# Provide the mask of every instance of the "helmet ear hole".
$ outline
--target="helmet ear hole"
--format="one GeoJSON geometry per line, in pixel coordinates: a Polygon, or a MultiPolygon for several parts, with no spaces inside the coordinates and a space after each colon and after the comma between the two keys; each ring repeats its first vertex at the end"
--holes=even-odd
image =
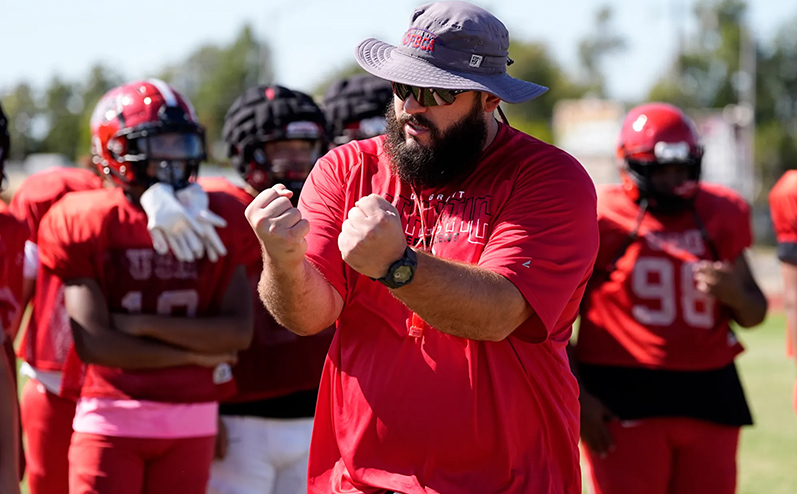
{"type": "Polygon", "coordinates": [[[124,157],[128,151],[127,147],[127,142],[124,138],[113,137],[108,140],[107,147],[108,152],[110,153],[112,158],[118,161],[124,161],[124,157]]]}

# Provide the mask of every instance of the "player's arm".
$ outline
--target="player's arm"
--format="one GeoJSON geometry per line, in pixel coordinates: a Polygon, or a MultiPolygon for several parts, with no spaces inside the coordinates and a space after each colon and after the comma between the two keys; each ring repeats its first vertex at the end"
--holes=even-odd
{"type": "Polygon", "coordinates": [[[203,355],[153,340],[131,336],[121,332],[112,327],[111,320],[104,294],[95,280],[86,278],[66,280],[64,298],[67,314],[69,315],[76,351],[83,362],[93,364],[126,369],[144,369],[191,365],[215,366],[219,363],[233,361],[234,355],[221,352],[211,355],[203,355]]]}
{"type": "Polygon", "coordinates": [[[749,328],[760,324],[764,319],[767,309],[767,300],[754,278],[743,253],[733,263],[704,261],[698,263],[695,269],[695,280],[697,289],[711,295],[731,310],[733,319],[742,327],[749,328]]]}
{"type": "Polygon", "coordinates": [[[4,351],[0,351],[0,492],[14,494],[19,492],[19,482],[18,477],[19,457],[18,408],[16,390],[13,381],[13,377],[7,355],[4,351]]]}
{"type": "Polygon", "coordinates": [[[733,312],[734,320],[741,326],[745,328],[750,328],[758,325],[764,321],[768,307],[768,303],[766,298],[754,277],[744,254],[739,256],[734,264],[734,272],[741,285],[743,296],[730,305],[733,312]]]}
{"type": "Polygon", "coordinates": [[[216,353],[233,352],[247,348],[251,343],[253,323],[251,298],[241,295],[248,293],[250,289],[243,266],[238,265],[225,292],[218,316],[184,317],[136,314],[113,314],[114,326],[124,332],[135,336],[151,338],[196,352],[207,353],[216,353]]]}
{"type": "MultiPolygon", "coordinates": [[[[787,326],[791,342],[797,342],[797,263],[794,263],[782,260],[781,265],[781,269],[784,285],[784,304],[787,326]]],[[[796,360],[797,360],[797,352],[794,352],[796,360]]]]}

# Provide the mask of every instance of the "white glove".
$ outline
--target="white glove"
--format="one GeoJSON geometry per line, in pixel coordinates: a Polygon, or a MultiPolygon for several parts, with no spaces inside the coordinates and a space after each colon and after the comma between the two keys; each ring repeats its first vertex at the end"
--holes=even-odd
{"type": "Polygon", "coordinates": [[[140,203],[148,218],[148,229],[152,238],[154,249],[160,254],[165,255],[170,249],[178,260],[185,262],[190,262],[202,257],[204,249],[200,236],[204,229],[177,199],[172,186],[162,183],[156,183],[148,188],[141,196],[140,203]]]}
{"type": "Polygon", "coordinates": [[[176,192],[177,198],[189,213],[196,221],[199,226],[199,233],[209,260],[213,262],[217,261],[219,257],[227,255],[227,251],[216,231],[216,228],[223,228],[227,226],[227,222],[221,217],[215,214],[209,210],[209,200],[207,194],[198,183],[193,183],[188,186],[176,192]]]}

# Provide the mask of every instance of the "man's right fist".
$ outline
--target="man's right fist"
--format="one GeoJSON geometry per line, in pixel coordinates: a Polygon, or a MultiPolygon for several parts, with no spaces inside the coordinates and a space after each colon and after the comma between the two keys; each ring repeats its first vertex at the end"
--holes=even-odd
{"type": "Polygon", "coordinates": [[[309,222],[303,219],[299,210],[293,206],[290,200],[293,193],[280,183],[263,191],[250,203],[245,212],[246,218],[262,244],[265,253],[272,261],[281,262],[300,262],[304,257],[307,247],[305,237],[309,232],[309,222]]]}

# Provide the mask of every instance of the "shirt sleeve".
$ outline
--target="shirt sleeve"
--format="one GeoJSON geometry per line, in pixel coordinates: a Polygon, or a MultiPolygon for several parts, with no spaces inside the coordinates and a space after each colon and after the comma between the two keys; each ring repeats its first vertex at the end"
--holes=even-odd
{"type": "MultiPolygon", "coordinates": [[[[526,170],[517,180],[509,200],[497,217],[496,223],[478,265],[504,276],[516,286],[530,304],[544,327],[545,337],[551,334],[562,318],[574,319],[583,288],[592,270],[598,248],[598,234],[596,196],[594,185],[577,161],[565,153],[559,152],[548,155],[548,165],[535,167],[545,169],[543,173],[526,170]]],[[[530,319],[518,330],[531,331],[539,337],[539,328],[524,327],[534,323],[530,319]]],[[[568,325],[573,321],[562,321],[568,325]]]]}
{"type": "Polygon", "coordinates": [[[306,238],[308,244],[307,258],[339,293],[346,300],[347,286],[343,261],[337,242],[344,216],[346,180],[345,175],[340,169],[336,155],[329,154],[317,162],[310,173],[302,189],[299,206],[303,218],[310,222],[310,232],[306,238]]]}
{"type": "Polygon", "coordinates": [[[793,187],[787,187],[785,183],[781,180],[773,189],[769,196],[770,210],[772,220],[776,236],[777,244],[777,256],[782,261],[797,264],[797,188],[793,187]]]}
{"type": "Polygon", "coordinates": [[[57,276],[63,280],[79,278],[97,278],[99,274],[92,260],[98,255],[99,250],[97,246],[98,235],[95,231],[97,221],[91,221],[94,216],[87,214],[82,218],[72,201],[65,198],[54,205],[44,216],[39,227],[38,247],[39,259],[42,266],[50,270],[57,276]]]}

